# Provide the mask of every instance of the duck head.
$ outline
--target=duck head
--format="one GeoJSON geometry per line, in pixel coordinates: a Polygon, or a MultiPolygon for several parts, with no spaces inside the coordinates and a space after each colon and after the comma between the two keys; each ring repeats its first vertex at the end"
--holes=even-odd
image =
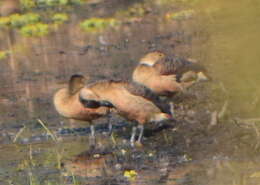
{"type": "Polygon", "coordinates": [[[84,76],[83,75],[75,74],[71,76],[69,81],[68,90],[69,88],[69,93],[72,95],[76,93],[85,86],[85,82],[86,80],[84,76]]]}
{"type": "Polygon", "coordinates": [[[147,65],[152,66],[158,61],[166,56],[163,52],[159,51],[155,51],[151,52],[147,54],[143,57],[141,58],[140,63],[140,64],[144,64],[147,65]]]}

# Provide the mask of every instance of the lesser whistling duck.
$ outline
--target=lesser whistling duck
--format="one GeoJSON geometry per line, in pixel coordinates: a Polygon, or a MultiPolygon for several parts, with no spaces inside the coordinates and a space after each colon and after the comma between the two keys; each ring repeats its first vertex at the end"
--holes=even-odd
{"type": "Polygon", "coordinates": [[[140,61],[138,66],[135,69],[132,76],[132,80],[147,87],[159,95],[170,95],[174,92],[181,91],[186,88],[198,81],[207,80],[209,77],[205,75],[206,71],[204,67],[190,60],[178,57],[174,55],[170,56],[166,56],[163,52],[158,51],[154,51],[145,55],[140,61]]]}
{"type": "Polygon", "coordinates": [[[85,88],[85,77],[81,75],[72,75],[70,79],[67,87],[61,89],[56,92],[53,99],[55,108],[59,114],[67,118],[78,120],[86,121],[90,122],[91,135],[90,136],[92,140],[94,139],[95,135],[94,124],[93,126],[92,121],[100,117],[109,114],[110,108],[114,106],[110,103],[105,101],[98,101],[99,97],[93,92],[89,89],[85,88]],[[88,107],[83,106],[81,102],[82,100],[88,107]]]}
{"type": "Polygon", "coordinates": [[[103,81],[100,81],[92,84],[86,87],[89,89],[100,97],[100,99],[110,102],[115,108],[119,114],[129,120],[134,121],[138,123],[138,127],[134,126],[133,129],[130,141],[133,147],[135,141],[136,129],[140,129],[140,133],[137,141],[140,145],[143,134],[144,124],[151,122],[160,122],[160,121],[172,119],[170,114],[163,110],[162,106],[157,105],[150,100],[151,97],[148,92],[141,87],[127,82],[111,80],[107,80],[103,81]]]}
{"type": "Polygon", "coordinates": [[[14,13],[19,13],[20,11],[20,4],[19,0],[5,0],[1,2],[0,5],[0,15],[3,16],[7,16],[14,13]]]}

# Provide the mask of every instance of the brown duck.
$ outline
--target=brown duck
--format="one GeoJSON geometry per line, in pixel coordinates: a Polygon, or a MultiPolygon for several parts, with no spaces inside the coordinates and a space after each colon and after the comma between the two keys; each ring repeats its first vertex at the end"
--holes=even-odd
{"type": "MultiPolygon", "coordinates": [[[[108,80],[101,81],[88,85],[87,88],[93,92],[102,100],[110,102],[115,108],[119,114],[127,119],[138,123],[138,128],[140,129],[140,133],[137,141],[140,145],[143,134],[144,124],[151,122],[159,122],[164,120],[168,120],[172,118],[169,113],[168,108],[163,106],[163,104],[158,103],[157,100],[150,90],[142,86],[131,83],[120,81],[108,80]],[[153,98],[154,102],[152,100],[153,98]]],[[[134,145],[135,138],[136,132],[137,127],[134,126],[133,129],[131,139],[130,138],[131,145],[134,145]]],[[[82,103],[87,107],[89,106],[83,102],[82,103]]]]}
{"type": "Polygon", "coordinates": [[[174,55],[170,56],[167,56],[163,53],[159,51],[155,51],[145,55],[140,61],[139,64],[134,71],[132,76],[132,80],[147,87],[157,94],[160,95],[172,95],[173,92],[181,91],[186,88],[199,81],[206,80],[209,78],[206,74],[206,71],[204,67],[190,60],[178,57],[174,55]]]}
{"type": "Polygon", "coordinates": [[[53,99],[54,105],[58,113],[63,116],[67,118],[84,121],[90,122],[91,134],[91,138],[95,138],[95,133],[94,126],[91,122],[94,120],[108,114],[110,110],[110,108],[114,106],[110,103],[105,101],[99,101],[99,96],[89,89],[85,88],[85,80],[84,76],[75,74],[77,75],[72,75],[70,79],[67,87],[61,89],[56,92],[53,99]],[[83,100],[88,107],[86,107],[81,103],[80,98],[83,100]]]}

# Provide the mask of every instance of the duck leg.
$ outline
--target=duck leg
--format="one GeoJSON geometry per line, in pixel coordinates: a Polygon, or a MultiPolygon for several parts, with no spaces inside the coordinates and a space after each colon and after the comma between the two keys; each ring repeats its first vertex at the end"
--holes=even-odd
{"type": "Polygon", "coordinates": [[[110,113],[108,116],[108,135],[111,136],[112,134],[113,128],[112,121],[112,117],[110,113]]]}
{"type": "Polygon", "coordinates": [[[90,125],[90,130],[91,132],[89,137],[90,147],[95,147],[96,142],[95,141],[95,128],[93,124],[90,125]]]}
{"type": "Polygon", "coordinates": [[[134,146],[135,138],[136,134],[136,130],[137,128],[135,125],[132,129],[132,134],[130,139],[130,143],[133,148],[134,146]]]}
{"type": "Polygon", "coordinates": [[[143,136],[144,129],[144,125],[142,124],[140,125],[138,125],[139,132],[139,136],[137,141],[139,145],[140,143],[141,145],[141,141],[143,136]]]}
{"type": "Polygon", "coordinates": [[[174,106],[173,102],[171,102],[169,103],[170,107],[170,112],[172,117],[176,116],[174,114],[174,106]]]}

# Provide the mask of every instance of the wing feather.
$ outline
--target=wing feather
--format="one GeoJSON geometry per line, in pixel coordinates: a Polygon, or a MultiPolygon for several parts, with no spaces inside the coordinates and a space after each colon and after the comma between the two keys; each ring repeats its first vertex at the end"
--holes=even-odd
{"type": "Polygon", "coordinates": [[[162,112],[170,114],[170,105],[167,103],[161,100],[158,95],[157,95],[148,88],[140,84],[134,82],[130,82],[125,84],[125,88],[132,94],[136,96],[140,96],[148,100],[153,102],[162,112]]]}
{"type": "Polygon", "coordinates": [[[179,81],[184,73],[191,71],[199,72],[200,71],[205,71],[205,68],[202,66],[196,63],[195,63],[183,58],[175,56],[176,55],[172,55],[170,56],[164,57],[154,64],[154,68],[156,69],[159,74],[164,75],[170,75],[175,74],[177,78],[178,82],[179,81]]]}

